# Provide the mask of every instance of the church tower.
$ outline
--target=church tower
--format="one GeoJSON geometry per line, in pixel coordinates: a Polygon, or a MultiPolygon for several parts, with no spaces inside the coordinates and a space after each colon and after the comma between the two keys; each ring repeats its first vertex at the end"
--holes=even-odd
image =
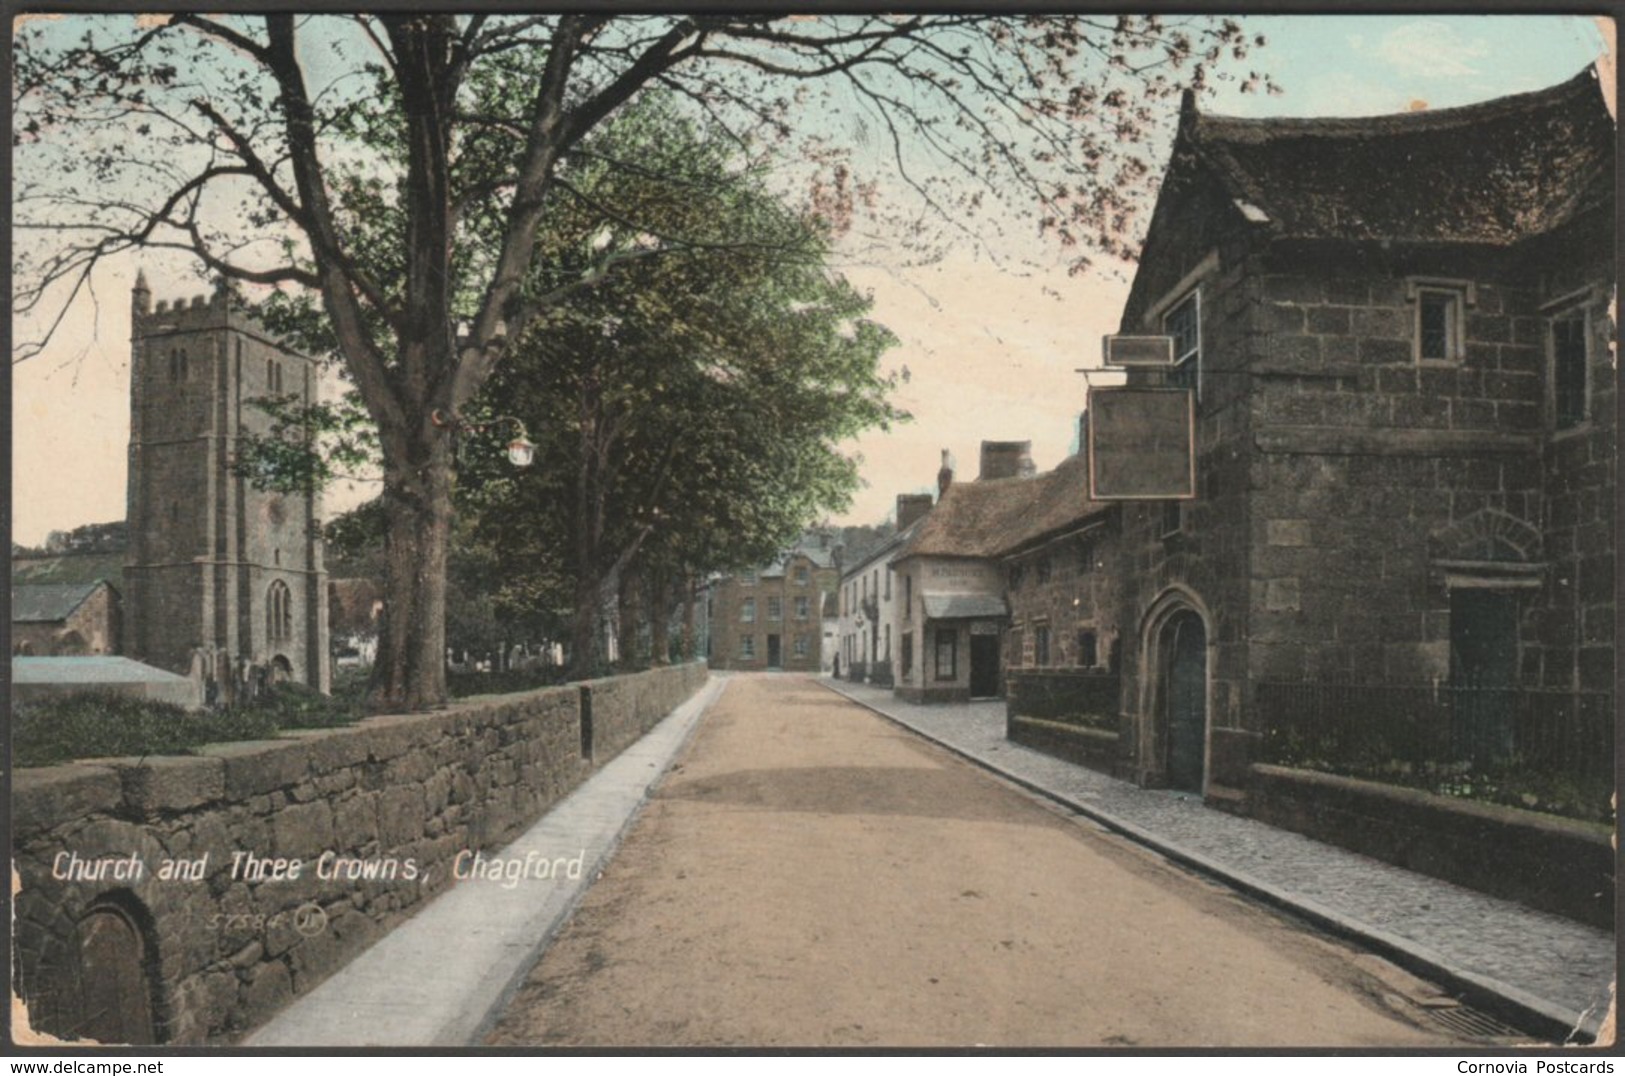
{"type": "Polygon", "coordinates": [[[199,653],[227,695],[256,666],[271,679],[294,680],[326,693],[330,685],[326,593],[317,496],[259,491],[231,470],[240,436],[267,433],[271,419],[250,402],[261,396],[292,396],[304,404],[315,400],[318,371],[315,362],[278,342],[220,287],[212,296],[154,305],[144,274],[139,274],[132,293],[131,429],[127,491],[130,561],[125,568],[126,654],[180,674],[190,671],[199,653]]]}

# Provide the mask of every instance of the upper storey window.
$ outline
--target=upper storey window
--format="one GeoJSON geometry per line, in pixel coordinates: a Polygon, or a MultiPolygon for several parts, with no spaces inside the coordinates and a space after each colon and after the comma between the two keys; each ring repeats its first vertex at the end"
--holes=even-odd
{"type": "Polygon", "coordinates": [[[1474,300],[1472,285],[1463,282],[1421,279],[1407,281],[1407,295],[1414,308],[1414,346],[1416,361],[1426,363],[1460,363],[1465,357],[1464,311],[1474,300]]]}
{"type": "Polygon", "coordinates": [[[1193,291],[1163,315],[1163,333],[1173,338],[1173,368],[1167,380],[1169,386],[1199,390],[1200,380],[1201,338],[1200,327],[1200,299],[1198,291],[1193,291]]]}
{"type": "Polygon", "coordinates": [[[1579,426],[1587,417],[1588,378],[1586,318],[1582,310],[1567,312],[1551,321],[1551,392],[1553,425],[1556,430],[1566,430],[1579,426]]]}

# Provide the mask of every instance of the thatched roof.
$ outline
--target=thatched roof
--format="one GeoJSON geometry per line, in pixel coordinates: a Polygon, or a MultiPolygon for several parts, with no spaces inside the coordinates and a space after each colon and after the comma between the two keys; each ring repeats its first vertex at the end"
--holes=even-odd
{"type": "Polygon", "coordinates": [[[1284,238],[1415,241],[1504,245],[1549,232],[1589,208],[1613,200],[1615,128],[1603,100],[1596,71],[1590,67],[1561,85],[1464,107],[1358,118],[1250,119],[1199,114],[1188,100],[1175,149],[1176,165],[1184,148],[1219,177],[1243,218],[1284,238]]]}
{"type": "Polygon", "coordinates": [[[947,556],[994,558],[1005,555],[1048,535],[1060,533],[1107,509],[1107,504],[1089,500],[1086,457],[1074,454],[1061,462],[1054,470],[1028,476],[951,484],[931,513],[923,519],[893,561],[913,556],[947,556]]]}

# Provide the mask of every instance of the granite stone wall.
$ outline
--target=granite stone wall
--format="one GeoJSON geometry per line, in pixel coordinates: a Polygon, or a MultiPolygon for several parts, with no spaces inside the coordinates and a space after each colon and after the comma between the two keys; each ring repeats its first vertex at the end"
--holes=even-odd
{"type": "Polygon", "coordinates": [[[63,1037],[197,1044],[230,1042],[337,969],[468,870],[471,855],[506,843],[704,684],[706,667],[698,663],[522,694],[466,700],[438,713],[372,717],[353,727],[305,731],[278,740],[211,745],[195,756],[87,760],[64,766],[16,771],[12,798],[16,979],[35,1028],[63,1037]],[[582,724],[585,701],[590,700],[591,726],[582,724]]]}

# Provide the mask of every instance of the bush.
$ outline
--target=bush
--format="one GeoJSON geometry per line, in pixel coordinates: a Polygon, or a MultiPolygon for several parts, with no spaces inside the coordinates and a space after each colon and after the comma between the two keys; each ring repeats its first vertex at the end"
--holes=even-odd
{"type": "Polygon", "coordinates": [[[447,693],[455,699],[479,695],[524,692],[561,684],[567,682],[567,668],[560,666],[534,666],[534,667],[497,672],[482,672],[458,670],[447,670],[447,693]]]}
{"type": "Polygon", "coordinates": [[[279,684],[269,697],[254,704],[224,709],[190,711],[173,704],[156,702],[105,691],[76,692],[15,705],[12,714],[13,761],[17,767],[47,766],[82,758],[191,754],[195,748],[210,743],[272,738],[282,729],[329,727],[348,724],[362,716],[358,698],[325,697],[301,685],[279,684]]]}

